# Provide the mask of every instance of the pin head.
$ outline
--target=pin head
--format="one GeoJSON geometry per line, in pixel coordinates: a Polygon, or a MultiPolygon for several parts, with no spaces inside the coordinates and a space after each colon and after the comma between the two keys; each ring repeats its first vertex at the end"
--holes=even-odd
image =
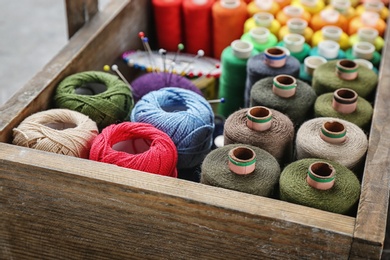
{"type": "Polygon", "coordinates": [[[225,103],[225,98],[221,97],[223,98],[220,99],[221,103],[225,103]]]}
{"type": "Polygon", "coordinates": [[[184,45],[181,43],[179,43],[178,46],[178,50],[183,50],[184,49],[184,45]]]}
{"type": "Polygon", "coordinates": [[[114,64],[114,65],[111,66],[111,68],[113,71],[117,71],[118,70],[118,66],[114,64]]]}
{"type": "Polygon", "coordinates": [[[108,65],[104,65],[103,70],[107,72],[111,71],[110,70],[110,66],[108,65]]]}
{"type": "Polygon", "coordinates": [[[218,63],[214,65],[216,66],[215,67],[218,69],[220,68],[220,64],[218,63]]]}
{"type": "Polygon", "coordinates": [[[144,32],[140,31],[142,32],[139,32],[138,36],[142,39],[142,38],[146,37],[145,36],[144,32]]]}
{"type": "Polygon", "coordinates": [[[200,56],[204,56],[205,52],[204,51],[200,49],[199,51],[198,49],[197,55],[200,56]]]}
{"type": "Polygon", "coordinates": [[[159,49],[159,54],[162,55],[166,55],[167,51],[164,49],[159,49]]]}
{"type": "Polygon", "coordinates": [[[143,37],[141,38],[143,42],[147,43],[148,41],[148,37],[143,37]]]}

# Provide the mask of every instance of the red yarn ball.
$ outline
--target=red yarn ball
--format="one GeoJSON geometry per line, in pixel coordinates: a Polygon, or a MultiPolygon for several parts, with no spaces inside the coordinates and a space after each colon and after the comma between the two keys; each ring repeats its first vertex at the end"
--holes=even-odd
{"type": "Polygon", "coordinates": [[[168,135],[149,124],[143,123],[125,122],[118,124],[113,124],[103,129],[102,133],[97,136],[94,140],[90,152],[89,159],[96,161],[117,165],[123,167],[166,176],[177,177],[177,171],[176,167],[177,159],[177,151],[175,145],[168,135]]]}

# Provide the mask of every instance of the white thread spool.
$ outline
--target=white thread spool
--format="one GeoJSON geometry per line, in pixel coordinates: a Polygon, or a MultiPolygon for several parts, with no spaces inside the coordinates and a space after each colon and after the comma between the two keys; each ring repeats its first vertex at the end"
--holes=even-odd
{"type": "Polygon", "coordinates": [[[306,29],[308,25],[308,22],[305,20],[301,18],[290,18],[287,22],[287,26],[290,33],[294,33],[304,35],[306,29]]]}
{"type": "Polygon", "coordinates": [[[358,64],[360,66],[366,67],[367,68],[373,70],[374,66],[373,66],[372,62],[369,61],[365,59],[354,59],[354,62],[358,64]]]}
{"type": "Polygon", "coordinates": [[[274,16],[270,13],[264,12],[255,13],[253,17],[257,26],[266,27],[270,27],[274,19],[274,16]]]}
{"type": "Polygon", "coordinates": [[[312,76],[316,68],[323,64],[327,63],[327,61],[324,57],[318,56],[310,56],[304,59],[304,70],[307,74],[312,76]]]}
{"type": "Polygon", "coordinates": [[[375,50],[375,46],[371,43],[367,42],[356,42],[352,47],[352,53],[355,58],[370,60],[373,58],[375,50]]]}
{"type": "Polygon", "coordinates": [[[251,55],[253,48],[253,44],[240,40],[236,40],[231,43],[231,47],[233,52],[233,55],[241,59],[248,59],[251,55]]]}
{"type": "Polygon", "coordinates": [[[267,43],[270,35],[270,30],[264,27],[254,27],[256,28],[252,28],[249,33],[250,35],[252,40],[257,43],[262,44],[267,43]]]}
{"type": "Polygon", "coordinates": [[[375,26],[380,18],[380,15],[378,13],[370,11],[366,11],[361,14],[361,19],[363,23],[364,24],[368,26],[375,26]]]}
{"type": "Polygon", "coordinates": [[[337,26],[327,25],[329,26],[324,26],[321,30],[323,37],[326,40],[332,40],[338,42],[339,42],[343,32],[341,28],[337,26]]]}
{"type": "Polygon", "coordinates": [[[290,51],[294,53],[298,53],[302,51],[304,47],[305,39],[302,35],[298,34],[288,34],[283,37],[283,40],[286,48],[290,50],[290,51]]]}
{"type": "Polygon", "coordinates": [[[320,12],[320,15],[323,21],[330,23],[336,23],[339,19],[340,15],[338,11],[331,9],[325,9],[320,12]]]}
{"type": "Polygon", "coordinates": [[[349,0],[332,0],[331,3],[331,4],[334,8],[334,9],[338,11],[342,14],[346,14],[351,6],[351,1],[349,0]]]}
{"type": "Polygon", "coordinates": [[[379,33],[377,29],[369,27],[358,28],[357,34],[359,41],[365,42],[369,42],[373,44],[374,44],[376,39],[379,35],[379,33]]]}
{"type": "Polygon", "coordinates": [[[273,0],[255,0],[255,5],[260,9],[266,11],[271,10],[273,4],[273,0]]]}
{"type": "Polygon", "coordinates": [[[304,12],[304,10],[303,8],[298,6],[288,5],[283,8],[283,12],[284,12],[286,16],[293,18],[298,18],[302,16],[304,12]]]}
{"type": "Polygon", "coordinates": [[[334,59],[338,57],[340,46],[338,43],[331,40],[324,40],[318,43],[318,54],[323,57],[327,59],[334,59]]]}

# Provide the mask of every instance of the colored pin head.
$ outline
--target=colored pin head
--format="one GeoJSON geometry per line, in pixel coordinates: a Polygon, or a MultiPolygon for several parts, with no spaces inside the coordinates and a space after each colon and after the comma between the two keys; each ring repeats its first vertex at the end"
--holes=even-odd
{"type": "Polygon", "coordinates": [[[105,72],[109,72],[110,70],[110,66],[108,65],[104,65],[103,69],[105,72]]]}
{"type": "Polygon", "coordinates": [[[142,39],[142,38],[146,37],[145,36],[144,32],[140,31],[142,32],[139,32],[138,36],[142,39]]]}

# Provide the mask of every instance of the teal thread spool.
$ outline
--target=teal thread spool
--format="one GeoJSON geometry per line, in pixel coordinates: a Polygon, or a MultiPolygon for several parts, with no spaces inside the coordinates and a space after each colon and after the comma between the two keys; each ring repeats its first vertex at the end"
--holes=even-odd
{"type": "Polygon", "coordinates": [[[254,50],[252,44],[241,40],[237,40],[232,42],[231,46],[225,48],[221,55],[222,71],[219,84],[219,98],[225,98],[226,102],[218,104],[218,108],[217,109],[218,113],[226,117],[235,111],[244,106],[244,98],[247,62],[249,57],[256,55],[258,52],[254,50]]]}
{"type": "Polygon", "coordinates": [[[269,29],[268,29],[264,27],[254,27],[256,28],[252,28],[249,32],[242,35],[241,40],[251,43],[258,52],[263,52],[265,49],[276,46],[278,40],[276,36],[274,34],[270,33],[269,29]]]}
{"type": "MultiPolygon", "coordinates": [[[[247,193],[262,196],[271,196],[280,176],[280,168],[278,163],[274,157],[263,149],[251,145],[235,144],[231,144],[214,150],[207,155],[202,164],[201,183],[209,185],[247,193]],[[229,168],[228,163],[230,159],[229,156],[230,150],[238,148],[246,148],[252,150],[255,154],[255,168],[253,172],[246,174],[238,174],[234,172],[229,168]]],[[[241,156],[236,156],[242,159],[247,157],[241,156]]]]}
{"type": "Polygon", "coordinates": [[[324,57],[318,56],[309,56],[304,59],[303,64],[300,65],[300,70],[299,79],[300,79],[310,84],[312,83],[312,80],[313,74],[316,68],[323,64],[327,62],[327,61],[324,57]]]}
{"type": "Polygon", "coordinates": [[[130,114],[134,104],[132,94],[129,87],[121,80],[116,76],[104,72],[94,71],[87,71],[71,75],[62,80],[57,87],[54,98],[55,106],[59,108],[64,108],[77,111],[88,116],[95,121],[100,129],[117,122],[127,120],[130,114]]]}
{"type": "Polygon", "coordinates": [[[343,214],[351,214],[360,196],[360,184],[355,174],[346,167],[332,161],[321,159],[312,158],[308,159],[299,160],[290,164],[282,171],[279,182],[280,186],[280,198],[285,201],[336,213],[343,214]],[[308,184],[307,179],[309,166],[316,162],[324,162],[329,164],[335,169],[335,178],[333,187],[327,190],[320,190],[312,187],[308,184]]]}
{"type": "Polygon", "coordinates": [[[276,45],[287,48],[290,52],[290,55],[298,59],[301,64],[304,60],[310,53],[311,48],[310,45],[305,42],[305,37],[299,34],[288,34],[283,37],[283,41],[280,42],[276,45]]]}
{"type": "Polygon", "coordinates": [[[328,60],[343,59],[347,56],[346,55],[344,51],[340,49],[340,45],[338,43],[331,40],[323,40],[315,47],[310,50],[309,56],[321,56],[328,60]]]}
{"type": "Polygon", "coordinates": [[[352,90],[348,89],[339,89],[332,93],[326,93],[318,97],[314,105],[314,113],[316,117],[333,117],[342,119],[351,122],[364,129],[368,129],[370,124],[373,112],[373,109],[370,103],[364,99],[360,97],[358,97],[356,92],[352,90]]]}
{"type": "Polygon", "coordinates": [[[352,80],[346,80],[341,78],[337,76],[328,76],[331,75],[335,75],[336,65],[341,62],[348,61],[344,63],[356,63],[349,60],[342,60],[338,61],[330,61],[320,66],[315,70],[313,75],[312,86],[315,91],[319,95],[329,92],[333,92],[340,88],[349,88],[357,92],[358,95],[366,99],[375,89],[377,85],[378,81],[378,77],[375,72],[367,68],[362,66],[358,66],[357,69],[358,76],[352,80]]]}
{"type": "Polygon", "coordinates": [[[379,67],[381,59],[381,54],[377,51],[375,51],[375,47],[372,43],[366,42],[358,42],[354,44],[352,48],[351,48],[346,51],[346,58],[351,60],[358,59],[364,59],[369,61],[377,68],[379,67]]]}
{"type": "Polygon", "coordinates": [[[307,119],[308,114],[312,112],[313,105],[317,97],[316,93],[309,85],[302,81],[294,79],[292,76],[286,75],[281,75],[274,77],[270,77],[257,81],[253,86],[251,92],[251,99],[250,106],[265,106],[279,111],[287,115],[292,121],[297,126],[307,119]],[[294,95],[287,97],[283,97],[276,93],[273,88],[275,80],[286,85],[291,81],[291,84],[295,84],[296,88],[294,95]]]}

